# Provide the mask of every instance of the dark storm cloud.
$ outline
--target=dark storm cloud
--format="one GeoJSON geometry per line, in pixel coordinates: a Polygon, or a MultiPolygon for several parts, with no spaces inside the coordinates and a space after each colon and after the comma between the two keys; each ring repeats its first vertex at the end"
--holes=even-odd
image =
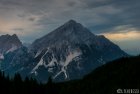
{"type": "Polygon", "coordinates": [[[85,7],[90,8],[102,7],[103,6],[112,4],[115,0],[81,0],[84,4],[85,2],[85,7]]]}
{"type": "Polygon", "coordinates": [[[118,13],[113,14],[109,14],[110,11],[106,12],[108,13],[104,13],[103,12],[102,17],[105,17],[108,21],[106,23],[93,26],[90,27],[90,28],[98,31],[98,33],[107,32],[115,32],[114,29],[115,28],[119,26],[124,26],[122,25],[126,26],[126,25],[131,27],[127,27],[123,29],[126,30],[124,29],[134,28],[139,31],[140,31],[140,21],[139,16],[140,18],[140,11],[139,13],[140,7],[140,1],[138,0],[116,0],[118,1],[114,0],[108,0],[109,2],[110,3],[106,3],[105,6],[111,6],[116,9],[120,10],[120,12],[118,13]]]}
{"type": "MultiPolygon", "coordinates": [[[[0,0],[0,35],[3,34],[11,34],[16,33],[20,38],[23,42],[31,42],[35,39],[39,38],[58,27],[65,23],[67,21],[71,19],[73,19],[82,24],[91,30],[93,33],[98,34],[102,34],[107,35],[109,39],[117,41],[118,45],[124,49],[128,49],[133,50],[140,48],[140,12],[139,13],[140,7],[140,0],[0,0]],[[136,44],[131,44],[134,43],[136,44]]],[[[138,53],[138,51],[134,51],[134,53],[138,53]]]]}
{"type": "MultiPolygon", "coordinates": [[[[45,34],[44,30],[46,29],[47,32],[49,32],[62,24],[70,19],[73,19],[83,24],[87,27],[91,29],[93,33],[97,33],[97,34],[101,33],[110,32],[115,32],[120,31],[118,27],[122,26],[120,30],[124,29],[129,29],[133,28],[139,31],[140,31],[140,21],[139,16],[140,18],[140,11],[139,13],[140,7],[140,0],[0,0],[0,19],[10,19],[10,22],[17,20],[21,22],[23,21],[24,22],[23,27],[18,25],[14,25],[12,29],[17,28],[24,28],[25,32],[27,31],[29,32],[32,30],[27,30],[30,28],[28,27],[33,28],[34,32],[32,32],[33,34],[36,30],[36,32],[40,30],[40,34],[44,35],[45,34]],[[24,26],[27,24],[29,26],[24,26]],[[37,27],[38,25],[38,28],[34,28],[37,27]]],[[[10,29],[8,30],[11,30],[11,26],[10,29]]]]}

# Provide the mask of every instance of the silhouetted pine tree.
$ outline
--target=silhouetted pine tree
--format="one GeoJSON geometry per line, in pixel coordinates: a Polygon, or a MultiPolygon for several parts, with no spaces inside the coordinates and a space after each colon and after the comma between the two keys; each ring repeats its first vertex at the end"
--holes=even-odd
{"type": "Polygon", "coordinates": [[[46,93],[49,94],[59,94],[58,89],[55,83],[54,84],[51,77],[50,76],[46,85],[46,93]]]}

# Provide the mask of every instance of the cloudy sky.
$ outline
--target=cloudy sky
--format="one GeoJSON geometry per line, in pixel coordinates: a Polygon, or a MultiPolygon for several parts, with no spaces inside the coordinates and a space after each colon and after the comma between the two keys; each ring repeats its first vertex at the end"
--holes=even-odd
{"type": "Polygon", "coordinates": [[[66,22],[71,19],[73,19],[82,24],[88,28],[95,34],[103,34],[112,41],[119,45],[121,48],[131,54],[136,54],[140,53],[140,4],[140,0],[0,0],[0,35],[5,34],[12,34],[16,33],[20,38],[23,42],[31,42],[49,32],[53,30],[66,22]]]}

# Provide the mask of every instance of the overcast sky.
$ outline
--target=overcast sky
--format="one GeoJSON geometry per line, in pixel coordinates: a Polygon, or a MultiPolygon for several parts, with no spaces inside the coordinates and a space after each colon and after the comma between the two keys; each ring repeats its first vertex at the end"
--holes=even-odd
{"type": "Polygon", "coordinates": [[[94,34],[103,34],[112,41],[119,45],[121,48],[131,54],[136,54],[140,53],[140,0],[0,0],[0,35],[5,34],[12,34],[16,33],[22,41],[23,42],[31,42],[40,37],[55,29],[71,19],[75,20],[91,30],[94,34]]]}

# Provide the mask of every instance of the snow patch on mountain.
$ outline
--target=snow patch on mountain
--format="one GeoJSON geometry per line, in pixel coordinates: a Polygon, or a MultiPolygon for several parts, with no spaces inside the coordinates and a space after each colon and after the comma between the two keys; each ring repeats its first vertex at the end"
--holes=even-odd
{"type": "Polygon", "coordinates": [[[53,68],[48,68],[48,72],[54,73],[53,72],[53,68]]]}
{"type": "Polygon", "coordinates": [[[57,63],[57,61],[55,57],[54,58],[54,54],[52,60],[46,65],[45,63],[44,65],[46,68],[55,66],[55,63],[57,63]]]}
{"type": "Polygon", "coordinates": [[[0,54],[0,60],[3,60],[4,58],[3,54],[1,52],[0,54]]]}
{"type": "Polygon", "coordinates": [[[10,52],[12,52],[16,50],[17,49],[19,48],[15,45],[13,44],[12,43],[12,48],[10,48],[10,49],[6,51],[6,54],[10,52]]]}
{"type": "Polygon", "coordinates": [[[68,56],[66,58],[65,62],[61,62],[60,65],[61,63],[61,71],[56,74],[53,78],[54,79],[62,73],[64,73],[65,77],[66,80],[68,77],[66,69],[67,71],[67,67],[71,61],[75,60],[73,59],[81,55],[82,53],[78,51],[74,51],[76,52],[70,52],[68,56]]]}
{"type": "Polygon", "coordinates": [[[44,56],[48,53],[49,50],[47,50],[43,56],[41,58],[38,64],[35,66],[31,72],[31,73],[35,73],[36,75],[36,70],[37,70],[39,66],[41,66],[45,64],[45,61],[43,60],[44,56]]]}
{"type": "Polygon", "coordinates": [[[38,57],[41,53],[43,51],[41,50],[39,51],[38,51],[34,58],[38,57]]]}

